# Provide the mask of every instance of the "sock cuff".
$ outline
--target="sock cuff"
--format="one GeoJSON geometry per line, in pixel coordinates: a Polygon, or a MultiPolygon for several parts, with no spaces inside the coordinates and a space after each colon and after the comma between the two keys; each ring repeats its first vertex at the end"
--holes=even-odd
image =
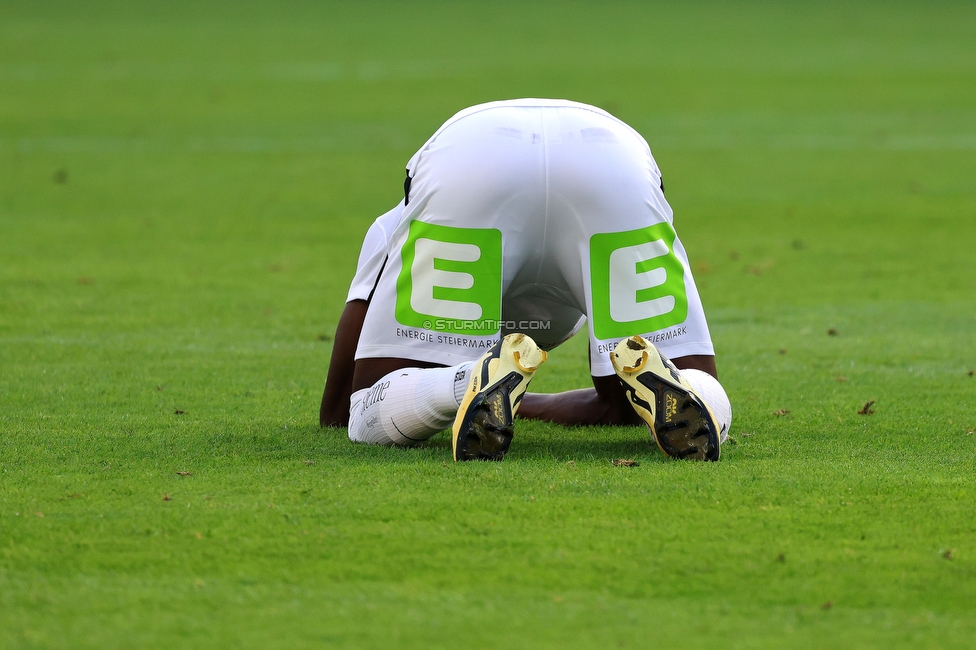
{"type": "Polygon", "coordinates": [[[454,386],[453,384],[454,397],[459,407],[467,389],[470,379],[470,373],[476,361],[471,361],[455,366],[454,386]]]}

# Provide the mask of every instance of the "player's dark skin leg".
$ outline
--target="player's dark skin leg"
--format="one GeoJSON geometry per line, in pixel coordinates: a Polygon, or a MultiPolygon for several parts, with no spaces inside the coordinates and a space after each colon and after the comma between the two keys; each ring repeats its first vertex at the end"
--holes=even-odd
{"type": "Polygon", "coordinates": [[[375,358],[355,360],[354,356],[369,303],[360,299],[347,302],[337,326],[329,369],[320,409],[320,427],[340,427],[348,424],[351,393],[372,386],[380,379],[391,372],[404,368],[417,368],[442,367],[442,365],[406,359],[390,358],[375,358]]]}
{"type": "MultiPolygon", "coordinates": [[[[354,356],[369,302],[355,299],[347,303],[337,327],[329,370],[320,410],[320,426],[342,427],[348,424],[350,399],[352,392],[370,387],[387,374],[399,369],[441,367],[443,365],[396,358],[376,358],[355,360],[354,356]]],[[[623,424],[639,425],[643,422],[630,405],[616,376],[592,377],[594,387],[553,394],[526,393],[519,408],[519,416],[528,419],[538,419],[566,425],[623,424]]],[[[714,355],[695,355],[675,358],[671,361],[680,369],[694,368],[708,373],[717,378],[714,355]]]]}
{"type": "MultiPolygon", "coordinates": [[[[542,394],[526,393],[521,402],[518,413],[521,418],[538,419],[566,425],[642,425],[643,421],[632,408],[616,375],[600,377],[592,377],[594,387],[574,390],[553,394],[542,394]]],[[[677,368],[701,370],[717,378],[714,356],[695,355],[671,359],[677,368]]]]}

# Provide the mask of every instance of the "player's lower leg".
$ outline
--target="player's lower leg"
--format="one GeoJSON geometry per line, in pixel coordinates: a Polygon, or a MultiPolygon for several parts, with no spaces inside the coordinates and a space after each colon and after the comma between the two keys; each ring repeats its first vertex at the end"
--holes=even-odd
{"type": "Polygon", "coordinates": [[[454,418],[468,385],[468,372],[474,361],[446,368],[406,368],[389,373],[372,386],[354,393],[350,401],[349,438],[353,441],[373,444],[410,446],[425,440],[449,427],[454,418]]]}
{"type": "Polygon", "coordinates": [[[633,408],[648,426],[656,443],[665,454],[673,458],[715,461],[719,459],[721,428],[713,411],[674,365],[651,344],[640,336],[634,336],[618,343],[611,355],[611,361],[633,408]]]}
{"type": "Polygon", "coordinates": [[[546,352],[540,349],[527,334],[510,334],[504,338],[476,362],[471,370],[468,386],[457,413],[452,430],[455,461],[480,460],[502,460],[509,448],[513,435],[513,421],[522,397],[535,371],[547,358],[546,352]]]}

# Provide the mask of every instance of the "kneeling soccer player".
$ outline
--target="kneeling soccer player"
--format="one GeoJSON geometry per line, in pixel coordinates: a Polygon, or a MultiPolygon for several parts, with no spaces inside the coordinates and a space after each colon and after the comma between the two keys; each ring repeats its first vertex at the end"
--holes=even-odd
{"type": "Polygon", "coordinates": [[[717,460],[731,420],[731,406],[716,376],[713,347],[687,257],[672,225],[673,213],[663,194],[662,176],[646,142],[636,131],[601,109],[571,101],[526,99],[488,103],[465,109],[447,121],[408,162],[404,200],[369,228],[337,332],[320,412],[321,426],[347,426],[351,441],[413,446],[452,425],[454,460],[503,459],[513,439],[513,415],[573,425],[646,423],[662,451],[673,458],[717,460]],[[588,321],[593,388],[544,395],[524,392],[551,349],[576,333],[588,321]]]}

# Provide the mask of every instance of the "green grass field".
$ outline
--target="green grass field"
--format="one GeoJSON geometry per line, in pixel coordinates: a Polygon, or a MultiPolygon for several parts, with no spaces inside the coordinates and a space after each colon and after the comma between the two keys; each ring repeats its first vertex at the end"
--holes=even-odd
{"type": "MultiPolygon", "coordinates": [[[[44,3],[0,2],[0,648],[256,647],[419,648],[807,647],[962,648],[976,645],[976,5],[969,3],[608,3],[558,2],[138,3],[44,3]],[[603,106],[638,129],[653,147],[709,315],[721,376],[736,409],[731,441],[717,465],[668,462],[640,428],[569,428],[523,421],[505,463],[455,465],[444,433],[417,450],[353,446],[342,431],[318,429],[317,414],[335,327],[368,223],[399,201],[405,160],[453,112],[477,102],[522,96],[565,97],[603,106]],[[613,467],[613,458],[634,458],[639,467],[613,467]]],[[[575,339],[553,353],[532,388],[544,392],[586,386],[585,341],[575,339]]]]}

